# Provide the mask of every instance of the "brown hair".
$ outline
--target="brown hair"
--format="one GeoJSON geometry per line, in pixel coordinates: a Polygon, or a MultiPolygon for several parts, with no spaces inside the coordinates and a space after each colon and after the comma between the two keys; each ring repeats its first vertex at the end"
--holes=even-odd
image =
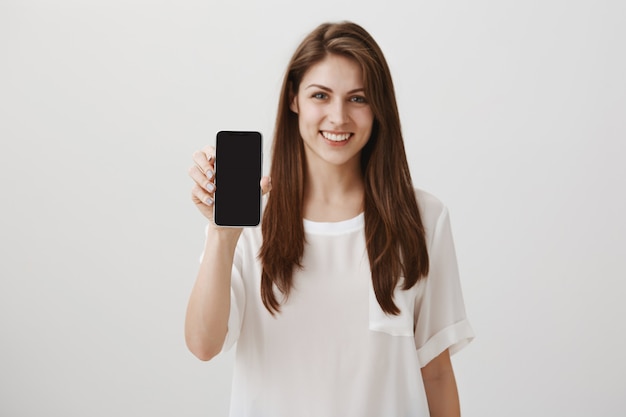
{"type": "Polygon", "coordinates": [[[305,38],[296,50],[287,68],[280,95],[273,143],[270,175],[273,185],[264,212],[262,223],[263,243],[259,255],[263,265],[261,281],[261,295],[263,303],[272,314],[280,311],[280,305],[273,288],[278,289],[286,299],[290,293],[294,268],[301,268],[305,241],[303,218],[303,196],[305,164],[304,149],[298,126],[298,116],[288,108],[291,100],[298,91],[300,82],[307,70],[331,53],[351,58],[360,65],[363,73],[365,94],[374,116],[371,137],[361,152],[361,168],[364,180],[364,212],[366,244],[375,294],[380,306],[386,313],[397,315],[400,311],[393,299],[393,292],[403,276],[402,289],[409,289],[422,277],[428,274],[429,263],[424,231],[405,153],[394,89],[389,68],[381,50],[371,35],[360,26],[351,22],[321,24],[305,38]]]}

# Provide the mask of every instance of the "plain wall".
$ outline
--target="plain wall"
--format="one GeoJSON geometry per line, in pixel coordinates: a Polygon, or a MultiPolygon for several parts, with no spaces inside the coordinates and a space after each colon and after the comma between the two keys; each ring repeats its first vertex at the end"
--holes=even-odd
{"type": "Polygon", "coordinates": [[[320,0],[308,3],[287,1],[34,1],[0,0],[0,240],[0,416],[227,416],[233,352],[203,364],[186,350],[183,335],[184,313],[202,249],[204,221],[190,201],[191,181],[187,175],[193,151],[213,142],[218,129],[260,129],[269,155],[278,92],[286,63],[303,36],[323,21],[354,20],[371,32],[384,50],[394,78],[414,184],[442,198],[450,210],[468,315],[476,333],[476,340],[453,358],[464,416],[621,416],[626,406],[625,360],[626,196],[625,142],[626,138],[626,3],[622,1],[530,1],[494,0],[432,2],[352,1],[320,0]]]}

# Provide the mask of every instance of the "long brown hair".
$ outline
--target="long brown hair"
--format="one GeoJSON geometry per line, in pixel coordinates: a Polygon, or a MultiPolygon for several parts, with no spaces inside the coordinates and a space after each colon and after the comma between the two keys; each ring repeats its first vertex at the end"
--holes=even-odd
{"type": "Polygon", "coordinates": [[[390,71],[381,50],[370,34],[357,24],[350,22],[336,23],[325,23],[319,26],[305,38],[296,50],[287,68],[280,95],[273,143],[270,175],[273,185],[264,212],[262,223],[263,243],[259,255],[263,265],[261,281],[261,294],[264,305],[273,314],[280,311],[280,303],[273,289],[278,289],[285,300],[291,291],[294,268],[301,268],[305,241],[303,218],[303,196],[305,164],[304,148],[298,125],[298,116],[290,110],[289,104],[298,91],[300,82],[307,70],[331,53],[351,58],[360,65],[363,73],[365,94],[374,115],[371,137],[361,153],[361,167],[364,180],[364,212],[366,244],[375,294],[382,309],[389,314],[398,315],[400,311],[393,299],[393,292],[403,276],[402,289],[409,289],[422,277],[428,274],[429,263],[424,231],[406,158],[396,100],[390,71]]]}

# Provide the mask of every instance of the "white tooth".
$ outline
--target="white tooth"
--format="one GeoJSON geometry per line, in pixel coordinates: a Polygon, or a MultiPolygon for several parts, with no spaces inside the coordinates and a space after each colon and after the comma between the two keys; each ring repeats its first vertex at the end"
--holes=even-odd
{"type": "Polygon", "coordinates": [[[334,141],[342,141],[347,140],[350,136],[349,132],[344,134],[339,135],[327,132],[322,132],[323,136],[328,139],[334,141]]]}

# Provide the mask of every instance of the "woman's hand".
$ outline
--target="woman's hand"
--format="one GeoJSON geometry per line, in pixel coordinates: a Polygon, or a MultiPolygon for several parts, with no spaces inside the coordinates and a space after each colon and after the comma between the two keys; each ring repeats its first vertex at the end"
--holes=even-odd
{"type": "MultiPolygon", "coordinates": [[[[192,190],[192,200],[201,213],[215,226],[213,222],[213,214],[214,194],[216,187],[214,182],[215,176],[215,148],[212,146],[207,146],[201,150],[194,152],[193,157],[194,165],[191,166],[188,172],[194,183],[192,190]]],[[[271,190],[271,181],[269,176],[262,176],[260,184],[263,195],[271,190]]]]}
{"type": "Polygon", "coordinates": [[[213,220],[213,209],[215,185],[214,182],[215,173],[214,168],[215,154],[215,150],[213,146],[208,146],[196,152],[192,156],[194,163],[189,169],[188,173],[195,183],[192,189],[192,200],[201,213],[209,220],[213,220]]]}

